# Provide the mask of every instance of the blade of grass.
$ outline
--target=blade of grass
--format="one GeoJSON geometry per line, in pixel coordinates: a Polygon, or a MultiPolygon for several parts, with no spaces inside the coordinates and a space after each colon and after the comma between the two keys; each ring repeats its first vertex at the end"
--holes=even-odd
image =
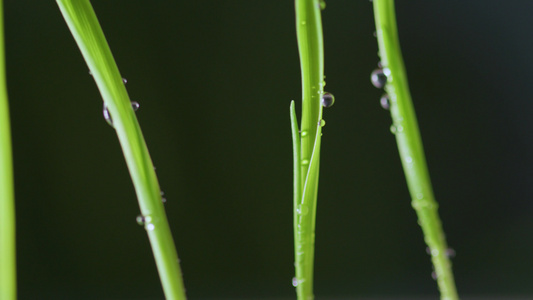
{"type": "Polygon", "coordinates": [[[72,33],[95,80],[106,105],[113,119],[113,125],[117,133],[136,192],[144,223],[151,245],[166,299],[186,299],[183,283],[176,250],[162,202],[159,185],[150,156],[139,125],[132,108],[131,103],[120,74],[97,18],[89,0],[56,0],[69,28],[72,33]]]}
{"type": "Polygon", "coordinates": [[[453,300],[458,299],[450,261],[447,255],[447,245],[439,216],[437,211],[438,206],[435,200],[430,179],[416,117],[410,94],[398,36],[394,6],[394,0],[373,0],[377,36],[382,67],[386,70],[388,81],[385,88],[389,96],[391,114],[393,121],[393,126],[401,160],[408,186],[412,199],[412,205],[416,212],[423,232],[425,241],[429,247],[442,299],[453,300]]]}
{"type": "Polygon", "coordinates": [[[298,218],[297,209],[301,199],[302,191],[302,187],[300,170],[301,154],[300,152],[301,146],[298,126],[294,101],[291,101],[290,108],[290,113],[291,129],[293,145],[293,228],[295,236],[294,241],[296,249],[297,245],[297,238],[296,234],[298,226],[298,218]]]}
{"type": "Polygon", "coordinates": [[[11,300],[16,299],[16,254],[15,221],[14,185],[10,123],[5,71],[4,29],[3,18],[3,1],[0,0],[0,299],[11,300]]]}
{"type": "Polygon", "coordinates": [[[297,149],[298,145],[293,141],[294,152],[300,152],[300,156],[294,153],[294,158],[299,160],[294,164],[295,174],[299,173],[299,178],[294,180],[295,189],[294,193],[295,210],[294,214],[295,229],[294,233],[295,245],[295,257],[296,277],[293,283],[296,287],[298,300],[313,300],[313,282],[315,227],[317,199],[319,171],[321,136],[321,127],[318,122],[322,119],[323,108],[320,102],[320,98],[323,93],[324,82],[324,64],[322,26],[320,9],[321,5],[318,0],[296,0],[295,3],[297,36],[300,59],[302,83],[302,122],[300,136],[295,135],[294,129],[295,117],[294,109],[291,108],[293,126],[293,140],[300,139],[300,149],[297,149]]]}

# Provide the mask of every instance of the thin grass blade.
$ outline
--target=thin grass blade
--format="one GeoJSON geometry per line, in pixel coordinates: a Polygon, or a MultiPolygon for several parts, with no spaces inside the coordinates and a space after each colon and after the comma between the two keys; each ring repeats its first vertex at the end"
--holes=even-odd
{"type": "Polygon", "coordinates": [[[416,212],[423,232],[425,241],[428,246],[442,299],[454,300],[458,298],[450,261],[447,255],[448,249],[441,223],[437,210],[438,206],[435,200],[425,157],[417,121],[410,93],[398,36],[394,6],[394,0],[374,0],[373,3],[381,64],[388,80],[385,88],[390,100],[390,110],[393,121],[392,130],[395,135],[403,168],[412,200],[412,205],[416,212]]]}
{"type": "Polygon", "coordinates": [[[94,11],[89,0],[57,0],[58,5],[75,40],[96,82],[105,103],[113,119],[113,125],[117,133],[136,192],[142,216],[142,220],[150,241],[166,299],[185,299],[185,292],[177,254],[162,202],[159,185],[149,153],[121,76],[94,11]]]}
{"type": "Polygon", "coordinates": [[[3,1],[0,0],[0,299],[11,300],[15,300],[17,296],[16,283],[16,249],[15,226],[15,210],[14,187],[11,136],[9,109],[6,83],[5,66],[4,34],[3,9],[3,1]]]}

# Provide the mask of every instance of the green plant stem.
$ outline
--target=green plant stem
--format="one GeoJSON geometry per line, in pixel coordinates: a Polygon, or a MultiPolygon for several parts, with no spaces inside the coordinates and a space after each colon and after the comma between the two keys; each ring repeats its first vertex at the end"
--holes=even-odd
{"type": "Polygon", "coordinates": [[[113,125],[117,133],[135,188],[141,212],[144,218],[144,225],[150,241],[164,292],[167,299],[186,299],[183,283],[176,250],[162,202],[159,186],[151,159],[139,125],[131,105],[130,100],[118,69],[99,23],[89,0],[56,0],[67,23],[96,82],[102,96],[113,119],[113,125]]]}
{"type": "Polygon", "coordinates": [[[293,134],[294,164],[294,229],[295,249],[296,285],[298,300],[308,300],[313,299],[313,274],[316,212],[319,170],[321,135],[321,127],[318,122],[322,119],[322,107],[320,101],[324,86],[324,67],[323,42],[320,5],[319,0],[295,0],[297,38],[300,56],[302,83],[302,118],[300,135],[296,132],[298,128],[293,104],[291,104],[291,118],[293,134]]]}
{"type": "Polygon", "coordinates": [[[373,0],[377,36],[382,67],[388,78],[386,89],[390,99],[390,109],[393,122],[392,130],[395,134],[402,164],[412,199],[412,205],[416,212],[423,232],[425,241],[429,247],[442,299],[458,299],[450,261],[447,255],[447,245],[438,212],[438,206],[434,197],[421,139],[415,113],[408,86],[407,78],[400,48],[394,6],[394,0],[373,0]]]}
{"type": "Polygon", "coordinates": [[[16,254],[15,221],[14,185],[12,156],[11,135],[5,71],[4,29],[3,20],[3,1],[0,0],[0,299],[11,300],[16,299],[16,254]]]}

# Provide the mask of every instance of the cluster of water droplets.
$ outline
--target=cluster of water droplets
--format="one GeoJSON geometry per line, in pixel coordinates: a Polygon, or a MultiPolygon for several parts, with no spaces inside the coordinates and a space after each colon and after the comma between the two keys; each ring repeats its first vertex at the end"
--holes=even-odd
{"type": "Polygon", "coordinates": [[[321,105],[325,108],[328,108],[332,106],[335,102],[335,98],[333,94],[324,91],[324,87],[326,86],[325,76],[324,75],[323,81],[319,83],[319,86],[318,93],[320,97],[320,101],[321,105]]]}
{"type": "MultiPolygon", "coordinates": [[[[452,248],[447,248],[444,253],[445,256],[450,259],[454,258],[456,255],[456,253],[454,249],[452,248]]],[[[426,247],[426,253],[431,256],[434,257],[435,257],[439,256],[440,252],[438,249],[430,249],[430,247],[426,247]]],[[[433,270],[431,274],[431,276],[434,280],[438,280],[438,276],[439,277],[436,271],[435,272],[435,268],[433,265],[433,270]]]]}
{"type": "MultiPolygon", "coordinates": [[[[126,84],[127,84],[128,80],[126,78],[122,78],[123,83],[126,84]]],[[[92,72],[91,71],[87,72],[89,73],[89,75],[93,76],[92,72]]]]}
{"type": "MultiPolygon", "coordinates": [[[[426,247],[426,253],[431,256],[434,257],[438,256],[440,253],[441,252],[437,249],[431,249],[430,247],[426,247]]],[[[456,255],[456,253],[454,249],[452,248],[447,248],[444,254],[449,258],[454,258],[456,255]]]]}
{"type": "Polygon", "coordinates": [[[293,277],[292,280],[292,286],[295,287],[299,287],[297,286],[305,281],[305,279],[298,280],[297,277],[293,277]]]}
{"type": "MultiPolygon", "coordinates": [[[[387,83],[388,79],[388,76],[390,76],[390,70],[386,68],[382,68],[381,64],[379,62],[378,64],[378,68],[373,71],[372,72],[370,77],[372,83],[375,87],[379,89],[383,89],[387,83]]],[[[386,93],[385,93],[381,96],[380,100],[380,104],[383,109],[388,110],[390,109],[390,100],[391,102],[390,96],[386,93]]]]}
{"type": "MultiPolygon", "coordinates": [[[[106,121],[110,126],[114,128],[113,121],[111,115],[105,102],[104,101],[103,108],[103,115],[106,121]]],[[[131,104],[133,110],[136,111],[139,109],[140,105],[138,102],[134,101],[132,101],[131,104]]]]}
{"type": "Polygon", "coordinates": [[[292,285],[293,287],[297,287],[298,285],[298,279],[295,277],[293,277],[292,280],[292,285]]]}
{"type": "Polygon", "coordinates": [[[155,225],[151,222],[153,221],[151,216],[147,215],[138,215],[136,218],[137,223],[141,226],[145,226],[143,227],[148,231],[152,231],[155,229],[155,225]]]}
{"type": "MultiPolygon", "coordinates": [[[[372,71],[370,78],[372,83],[376,88],[380,89],[384,89],[391,75],[390,69],[382,67],[381,62],[378,63],[378,68],[372,71]]],[[[390,103],[394,101],[386,91],[380,98],[379,102],[382,108],[386,110],[390,110],[392,104],[390,103]]],[[[395,134],[404,130],[403,126],[401,125],[392,124],[390,128],[391,134],[395,134]]]]}
{"type": "Polygon", "coordinates": [[[308,214],[309,210],[308,206],[306,205],[301,204],[299,205],[298,205],[296,210],[297,214],[303,216],[308,214]]]}

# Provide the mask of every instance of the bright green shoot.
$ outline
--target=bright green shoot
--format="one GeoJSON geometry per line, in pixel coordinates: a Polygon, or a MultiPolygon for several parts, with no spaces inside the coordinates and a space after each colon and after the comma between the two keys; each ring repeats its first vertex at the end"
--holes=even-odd
{"type": "Polygon", "coordinates": [[[315,226],[317,199],[319,171],[322,119],[322,109],[321,98],[324,94],[324,63],[321,15],[321,2],[317,0],[295,0],[297,35],[301,66],[302,88],[302,111],[301,132],[298,128],[294,102],[291,103],[291,123],[293,143],[294,175],[294,190],[293,194],[295,258],[296,275],[292,284],[296,287],[298,300],[313,300],[313,276],[314,256],[315,226]]]}
{"type": "Polygon", "coordinates": [[[9,110],[7,95],[5,68],[3,12],[3,1],[0,0],[0,299],[11,300],[16,300],[16,272],[15,233],[15,218],[14,187],[10,125],[9,110]]]}
{"type": "Polygon", "coordinates": [[[167,220],[162,201],[161,193],[152,162],[139,125],[119,71],[93,9],[89,0],[56,0],[68,26],[71,31],[94,78],[109,112],[113,118],[113,125],[116,131],[134,184],[142,215],[141,220],[144,225],[150,241],[166,299],[186,299],[177,253],[167,220]]]}
{"type": "Polygon", "coordinates": [[[395,134],[402,163],[412,201],[412,205],[416,212],[427,244],[430,252],[438,284],[442,299],[453,300],[458,299],[450,261],[448,257],[448,249],[438,213],[438,206],[434,197],[416,117],[410,94],[398,36],[394,6],[394,0],[373,0],[377,36],[383,73],[388,77],[385,89],[389,97],[391,115],[393,120],[391,131],[395,134]]]}

